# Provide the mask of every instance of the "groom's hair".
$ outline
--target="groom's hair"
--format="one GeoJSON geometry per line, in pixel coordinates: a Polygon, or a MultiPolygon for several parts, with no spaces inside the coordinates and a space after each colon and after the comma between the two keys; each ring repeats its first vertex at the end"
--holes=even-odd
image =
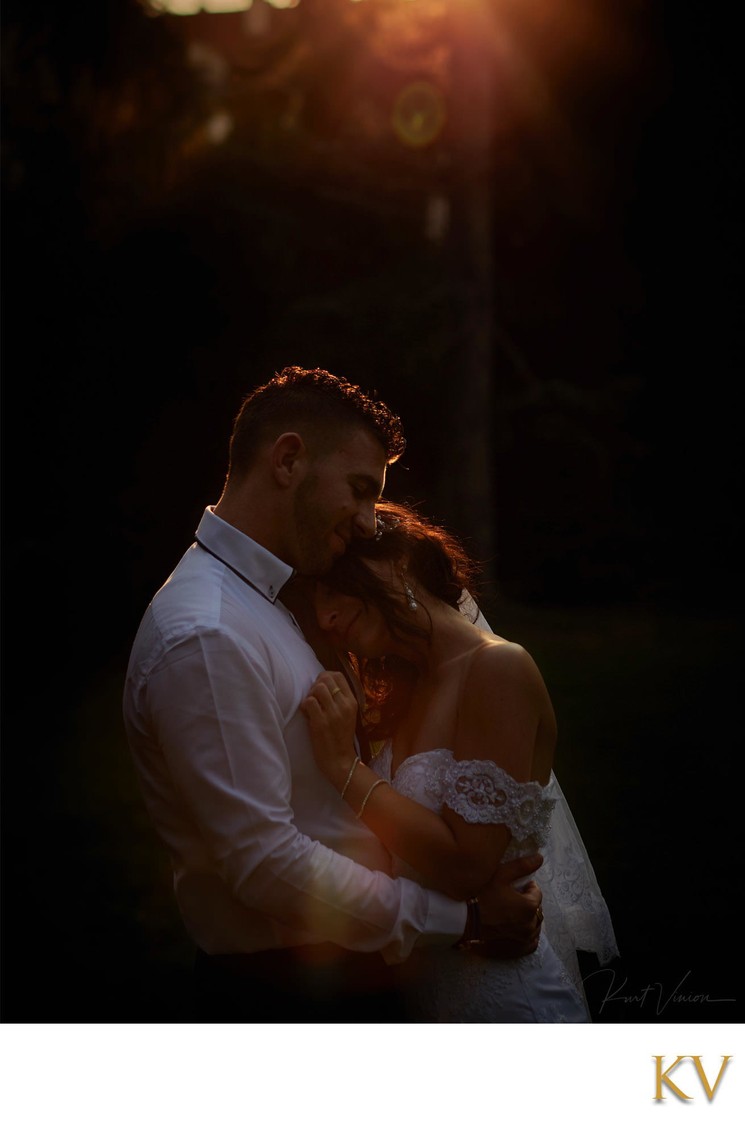
{"type": "Polygon", "coordinates": [[[351,429],[365,428],[378,440],[385,452],[387,464],[395,463],[404,451],[406,442],[403,434],[401,421],[385,403],[367,394],[358,386],[325,370],[288,366],[246,396],[234,420],[229,449],[229,472],[241,474],[251,468],[262,445],[289,431],[298,431],[316,456],[326,452],[339,442],[340,435],[351,429]]]}

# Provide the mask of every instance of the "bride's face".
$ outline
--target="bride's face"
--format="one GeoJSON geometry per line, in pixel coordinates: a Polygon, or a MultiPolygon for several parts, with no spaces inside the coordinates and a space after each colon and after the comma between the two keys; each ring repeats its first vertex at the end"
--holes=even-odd
{"type": "MultiPolygon", "coordinates": [[[[370,601],[366,602],[361,598],[345,594],[324,583],[318,582],[315,595],[315,609],[319,625],[327,634],[336,648],[341,651],[347,651],[369,658],[378,658],[390,653],[395,647],[395,642],[388,628],[380,608],[370,601]]],[[[365,561],[370,572],[376,575],[392,593],[396,595],[396,581],[393,564],[383,562],[365,561]]]]}

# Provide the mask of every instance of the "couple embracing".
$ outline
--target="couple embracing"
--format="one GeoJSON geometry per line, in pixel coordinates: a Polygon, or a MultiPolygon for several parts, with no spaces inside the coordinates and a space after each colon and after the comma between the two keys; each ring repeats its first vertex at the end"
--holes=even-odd
{"type": "Polygon", "coordinates": [[[552,767],[556,740],[555,715],[541,674],[527,651],[493,633],[476,606],[477,570],[457,538],[416,511],[383,499],[387,467],[399,458],[405,445],[400,421],[384,404],[324,370],[288,367],[245,397],[233,425],[225,484],[219,502],[205,509],[193,543],[147,607],[132,648],[123,698],[128,739],[149,814],[171,857],[177,907],[195,947],[194,1020],[206,1022],[590,1022],[576,951],[593,951],[605,962],[617,952],[610,916],[552,767]]]}

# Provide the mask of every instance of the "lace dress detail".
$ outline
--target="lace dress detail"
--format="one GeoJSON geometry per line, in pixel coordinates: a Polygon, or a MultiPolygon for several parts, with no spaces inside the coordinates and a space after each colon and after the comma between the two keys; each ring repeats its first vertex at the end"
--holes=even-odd
{"type": "Polygon", "coordinates": [[[542,890],[546,929],[553,946],[579,984],[581,979],[576,952],[580,950],[595,954],[600,964],[605,965],[619,954],[612,920],[586,849],[566,800],[556,778],[552,777],[556,800],[548,840],[542,850],[545,862],[535,876],[542,890]]]}
{"type": "MultiPolygon", "coordinates": [[[[400,968],[411,1020],[453,1022],[588,1022],[589,1016],[576,953],[577,948],[596,951],[601,961],[617,954],[612,925],[585,850],[554,774],[546,787],[536,782],[519,783],[492,761],[456,761],[451,750],[438,749],[411,756],[391,776],[392,750],[388,742],[372,760],[372,768],[400,793],[440,813],[446,804],[470,823],[504,823],[512,833],[504,858],[509,860],[540,849],[545,861],[535,877],[542,889],[545,926],[538,949],[527,957],[505,961],[451,949],[418,951],[400,968]]],[[[394,867],[398,874],[421,880],[409,865],[395,858],[394,867]]]]}
{"type": "Polygon", "coordinates": [[[439,814],[445,804],[470,823],[500,823],[510,827],[511,839],[506,852],[506,858],[515,858],[543,847],[549,836],[552,815],[557,796],[554,777],[546,787],[536,782],[519,783],[493,761],[456,761],[451,750],[437,749],[406,758],[391,781],[391,750],[386,745],[371,765],[378,775],[384,777],[402,794],[418,800],[439,814]]]}
{"type": "Polygon", "coordinates": [[[522,842],[529,839],[540,844],[544,843],[549,831],[553,803],[542,786],[536,782],[519,783],[492,761],[469,761],[457,762],[445,751],[447,760],[431,767],[427,780],[433,794],[439,795],[441,800],[470,823],[501,823],[510,827],[513,838],[522,842]]]}

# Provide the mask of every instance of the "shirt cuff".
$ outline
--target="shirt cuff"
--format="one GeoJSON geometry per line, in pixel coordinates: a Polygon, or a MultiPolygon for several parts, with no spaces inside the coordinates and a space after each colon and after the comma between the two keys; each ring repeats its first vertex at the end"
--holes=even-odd
{"type": "Polygon", "coordinates": [[[465,931],[467,916],[467,902],[452,899],[438,892],[429,890],[428,895],[429,900],[425,926],[416,945],[432,945],[451,946],[461,939],[465,931]]]}

